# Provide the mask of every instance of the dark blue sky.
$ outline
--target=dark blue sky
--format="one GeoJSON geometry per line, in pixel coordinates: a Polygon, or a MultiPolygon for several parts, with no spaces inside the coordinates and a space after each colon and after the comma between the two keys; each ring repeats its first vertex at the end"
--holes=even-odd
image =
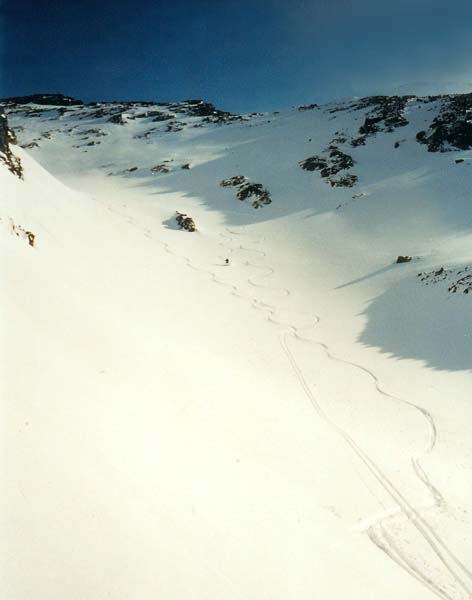
{"type": "Polygon", "coordinates": [[[57,91],[87,100],[136,99],[174,100],[188,98],[204,98],[224,109],[240,112],[271,109],[356,95],[405,92],[472,91],[472,0],[139,0],[0,0],[0,96],[57,91]]]}

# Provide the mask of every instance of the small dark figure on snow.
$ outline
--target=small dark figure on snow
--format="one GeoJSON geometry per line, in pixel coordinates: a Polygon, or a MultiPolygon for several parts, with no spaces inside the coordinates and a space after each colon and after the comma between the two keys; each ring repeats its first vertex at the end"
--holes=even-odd
{"type": "Polygon", "coordinates": [[[225,260],[225,265],[229,265],[229,260],[227,257],[225,260]]]}

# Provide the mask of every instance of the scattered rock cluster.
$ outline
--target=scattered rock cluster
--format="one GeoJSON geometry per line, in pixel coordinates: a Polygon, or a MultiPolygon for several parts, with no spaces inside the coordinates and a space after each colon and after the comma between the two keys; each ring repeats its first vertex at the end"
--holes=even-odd
{"type": "Polygon", "coordinates": [[[35,238],[36,238],[35,234],[30,231],[26,230],[21,226],[15,224],[13,220],[10,219],[10,223],[12,232],[18,237],[26,239],[31,247],[34,247],[35,243],[35,238]]]}
{"type": "Polygon", "coordinates": [[[176,220],[178,224],[181,229],[184,229],[190,232],[195,232],[196,230],[196,226],[194,220],[190,217],[184,213],[180,213],[179,211],[176,211],[176,220]]]}
{"type": "Polygon", "coordinates": [[[244,175],[237,175],[221,181],[220,184],[221,187],[235,187],[239,188],[236,195],[239,200],[244,201],[252,198],[251,205],[256,209],[272,203],[272,199],[269,191],[260,183],[251,183],[244,175]]]}
{"type": "Polygon", "coordinates": [[[469,266],[457,270],[441,268],[430,272],[419,273],[418,276],[425,285],[434,284],[443,281],[449,281],[453,280],[448,287],[448,291],[451,293],[461,292],[465,294],[472,293],[472,270],[470,270],[469,266]]]}
{"type": "Polygon", "coordinates": [[[333,106],[328,109],[328,113],[349,112],[367,110],[363,123],[358,130],[359,136],[350,139],[350,146],[355,147],[365,145],[368,137],[374,135],[378,132],[392,132],[397,128],[405,126],[408,122],[404,115],[405,109],[407,104],[415,96],[370,96],[356,101],[333,106]]]}
{"type": "Polygon", "coordinates": [[[98,128],[91,128],[84,131],[82,131],[78,132],[78,135],[90,136],[101,137],[108,135],[108,134],[98,128]]]}
{"type": "MultiPolygon", "coordinates": [[[[164,173],[164,174],[172,172],[172,167],[173,159],[168,159],[158,164],[150,169],[152,173],[164,173]]],[[[188,162],[189,163],[184,163],[179,166],[183,170],[190,170],[192,165],[188,162]]]]}

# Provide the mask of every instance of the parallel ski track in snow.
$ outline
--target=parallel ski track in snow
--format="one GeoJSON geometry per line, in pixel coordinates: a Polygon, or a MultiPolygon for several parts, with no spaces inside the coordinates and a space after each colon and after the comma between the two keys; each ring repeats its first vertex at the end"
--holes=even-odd
{"type": "MultiPolygon", "coordinates": [[[[289,337],[305,342],[316,344],[323,349],[329,359],[354,367],[368,375],[377,391],[381,396],[410,407],[418,411],[426,421],[429,433],[427,445],[423,452],[414,454],[411,458],[412,467],[419,480],[425,485],[433,499],[433,506],[444,506],[445,502],[441,493],[431,482],[420,463],[420,459],[433,451],[437,438],[437,429],[432,415],[423,407],[412,402],[393,395],[383,389],[377,375],[362,365],[335,355],[327,344],[302,334],[298,326],[276,320],[275,315],[278,310],[276,306],[251,299],[253,306],[268,312],[268,320],[287,329],[280,335],[280,343],[303,390],[316,412],[340,435],[399,508],[403,514],[428,544],[433,552],[468,598],[472,597],[471,586],[472,572],[452,552],[431,526],[380,468],[346,431],[337,425],[321,407],[297,362],[288,344],[289,337]]],[[[367,534],[372,542],[409,573],[424,584],[439,597],[451,600],[455,598],[424,572],[419,570],[398,546],[392,536],[386,531],[385,526],[392,517],[388,516],[379,519],[367,528],[367,534]]],[[[264,277],[268,277],[276,271],[270,267],[261,267],[245,261],[250,266],[269,270],[264,277]]],[[[313,323],[308,329],[312,330],[315,324],[320,322],[320,316],[311,317],[313,323]]],[[[289,290],[281,288],[282,293],[290,294],[289,290]]],[[[237,236],[237,232],[226,230],[237,236]]],[[[247,279],[250,284],[254,284],[253,280],[247,279]]],[[[258,284],[267,289],[275,289],[258,284]]]]}
{"type": "MultiPolygon", "coordinates": [[[[331,418],[321,406],[301,370],[288,343],[289,339],[301,342],[314,344],[323,349],[329,359],[352,367],[364,373],[370,378],[375,389],[380,396],[410,407],[418,411],[425,420],[429,431],[428,442],[423,451],[414,454],[411,458],[411,464],[415,474],[427,489],[433,500],[433,506],[439,507],[446,505],[443,496],[430,480],[420,463],[421,458],[432,452],[437,441],[437,431],[433,416],[424,407],[391,394],[384,390],[377,376],[370,370],[362,365],[335,355],[327,344],[306,335],[306,330],[312,330],[321,319],[318,315],[304,315],[311,324],[302,328],[290,323],[277,320],[276,315],[279,310],[276,306],[244,293],[235,285],[219,278],[214,271],[195,265],[189,257],[177,253],[167,243],[156,238],[151,231],[138,225],[134,219],[107,205],[109,210],[126,219],[128,223],[142,231],[144,235],[158,244],[169,254],[183,260],[188,267],[209,276],[210,280],[229,289],[231,294],[249,302],[252,307],[267,313],[267,320],[284,329],[279,337],[281,347],[305,395],[316,412],[344,441],[393,501],[406,521],[413,526],[457,585],[438,581],[424,569],[420,569],[399,545],[398,541],[387,529],[388,522],[397,517],[390,515],[371,520],[371,524],[365,530],[370,540],[392,560],[443,600],[457,600],[472,599],[472,573],[467,567],[449,548],[434,529],[392,481],[352,437],[331,418]]],[[[234,237],[247,235],[226,228],[226,233],[219,235],[229,243],[237,243],[237,248],[227,247],[229,252],[250,252],[266,260],[267,256],[263,250],[248,247],[236,241],[234,237]]],[[[251,287],[264,289],[288,297],[291,293],[289,289],[272,287],[256,281],[254,275],[246,280],[251,287]]],[[[247,259],[244,264],[249,267],[267,271],[260,277],[265,279],[275,274],[273,267],[251,263],[247,259]]],[[[247,242],[261,244],[264,238],[247,242]]],[[[427,563],[426,557],[420,557],[423,563],[427,563]]]]}

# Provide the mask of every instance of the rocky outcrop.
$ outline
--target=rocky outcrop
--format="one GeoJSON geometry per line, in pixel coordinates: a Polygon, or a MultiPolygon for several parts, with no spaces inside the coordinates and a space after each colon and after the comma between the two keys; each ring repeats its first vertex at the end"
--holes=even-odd
{"type": "Polygon", "coordinates": [[[361,100],[362,107],[370,107],[371,109],[366,116],[363,124],[359,129],[359,134],[367,136],[372,135],[380,131],[393,132],[396,128],[405,126],[409,123],[404,116],[405,107],[412,96],[375,96],[361,100]]]}
{"type": "Polygon", "coordinates": [[[2,109],[0,109],[0,159],[7,167],[11,172],[21,179],[23,176],[23,171],[20,159],[14,155],[9,145],[17,143],[16,137],[12,129],[9,128],[7,118],[2,109]]]}
{"type": "Polygon", "coordinates": [[[239,115],[235,115],[229,112],[217,109],[212,103],[209,103],[202,100],[189,100],[181,103],[184,111],[190,116],[205,117],[204,122],[223,124],[231,123],[232,122],[243,118],[239,115]]]}
{"type": "Polygon", "coordinates": [[[241,185],[237,194],[237,198],[242,201],[251,198],[252,199],[251,203],[254,209],[262,207],[260,206],[271,204],[272,200],[269,192],[262,184],[258,183],[252,183],[248,182],[241,185]]]}
{"type": "Polygon", "coordinates": [[[425,144],[430,152],[444,152],[456,150],[467,150],[472,148],[472,93],[468,94],[459,94],[447,97],[438,115],[431,124],[428,131],[419,131],[415,139],[420,143],[425,144]]]}
{"type": "Polygon", "coordinates": [[[322,178],[325,178],[327,182],[333,187],[353,187],[358,179],[356,175],[348,173],[342,173],[342,171],[346,171],[353,167],[355,163],[351,156],[341,151],[336,146],[330,145],[325,151],[328,155],[327,157],[321,156],[312,156],[298,162],[302,169],[309,171],[319,171],[322,178]],[[341,173],[339,177],[336,176],[341,173]]]}
{"type": "Polygon", "coordinates": [[[219,183],[221,187],[237,187],[239,189],[236,195],[239,200],[244,201],[248,199],[252,199],[251,205],[256,209],[266,205],[271,204],[272,200],[270,193],[261,183],[251,183],[244,175],[238,175],[223,180],[219,183]]]}

